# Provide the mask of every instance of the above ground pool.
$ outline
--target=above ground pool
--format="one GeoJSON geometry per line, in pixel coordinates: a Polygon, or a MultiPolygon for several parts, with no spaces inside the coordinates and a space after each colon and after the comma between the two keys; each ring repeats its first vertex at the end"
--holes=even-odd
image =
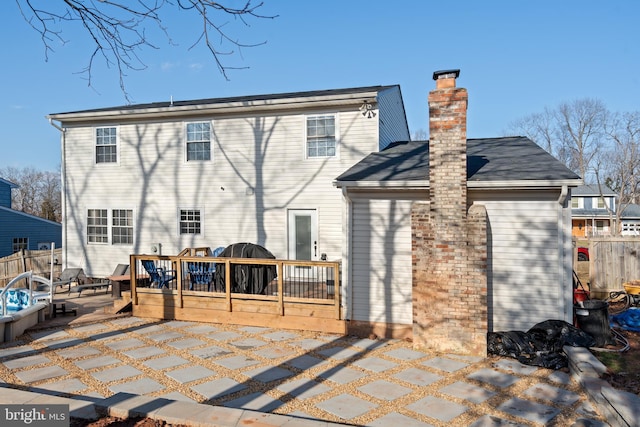
{"type": "MultiPolygon", "coordinates": [[[[29,289],[21,288],[11,288],[6,291],[6,307],[7,311],[15,312],[20,311],[30,306],[48,296],[48,293],[38,292],[33,292],[32,296],[29,289]]],[[[0,299],[0,308],[4,302],[0,299]]],[[[2,288],[0,288],[0,293],[2,292],[2,288]]]]}

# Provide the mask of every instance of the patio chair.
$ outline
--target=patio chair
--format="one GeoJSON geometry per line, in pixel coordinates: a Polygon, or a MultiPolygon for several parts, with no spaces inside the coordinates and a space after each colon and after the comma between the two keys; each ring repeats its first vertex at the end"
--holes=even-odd
{"type": "MultiPolygon", "coordinates": [[[[191,285],[189,289],[193,291],[194,285],[207,285],[207,291],[211,291],[215,272],[216,270],[216,264],[208,262],[189,262],[188,267],[191,285]]],[[[225,247],[218,247],[212,251],[212,257],[217,257],[224,251],[225,247]]]]}
{"type": "Polygon", "coordinates": [[[155,283],[158,289],[164,287],[169,288],[169,283],[175,279],[175,270],[168,270],[163,267],[158,267],[153,260],[142,260],[141,262],[144,268],[149,275],[151,286],[155,283]]]}
{"type": "MultiPolygon", "coordinates": [[[[78,292],[78,297],[80,297],[83,290],[86,289],[93,289],[95,294],[98,289],[105,289],[105,293],[109,293],[109,288],[113,286],[113,281],[108,278],[99,278],[95,279],[91,279],[92,281],[85,283],[79,285],[74,287],[69,290],[69,294],[72,292],[78,292]]],[[[129,269],[129,265],[125,264],[118,264],[113,272],[112,276],[119,276],[123,275],[127,273],[129,269]]]]}
{"type": "Polygon", "coordinates": [[[61,273],[59,277],[53,279],[51,289],[52,294],[55,294],[56,289],[59,287],[63,288],[67,286],[70,293],[72,283],[76,283],[76,284],[80,285],[85,281],[86,277],[82,268],[65,268],[61,273]]]}
{"type": "Polygon", "coordinates": [[[189,262],[188,267],[190,279],[190,290],[192,290],[197,286],[206,286],[208,292],[211,290],[211,284],[213,280],[213,276],[215,271],[215,263],[209,262],[189,262]]]}

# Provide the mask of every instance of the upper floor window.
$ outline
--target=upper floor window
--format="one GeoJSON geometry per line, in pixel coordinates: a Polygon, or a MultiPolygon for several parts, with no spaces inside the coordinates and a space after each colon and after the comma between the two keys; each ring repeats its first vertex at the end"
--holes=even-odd
{"type": "Polygon", "coordinates": [[[133,244],[133,211],[124,209],[114,209],[112,212],[112,244],[133,244]]]}
{"type": "Polygon", "coordinates": [[[18,237],[12,239],[12,252],[15,253],[20,251],[21,250],[27,250],[28,248],[28,238],[26,237],[18,237]]]}
{"type": "Polygon", "coordinates": [[[579,199],[576,197],[572,197],[571,202],[571,208],[579,208],[579,199]]]}
{"type": "Polygon", "coordinates": [[[87,215],[87,243],[108,243],[108,211],[105,209],[89,209],[87,215]]]}
{"type": "Polygon", "coordinates": [[[321,157],[332,157],[336,156],[336,119],[335,115],[320,115],[316,116],[308,116],[306,122],[306,150],[308,158],[321,157]]]}
{"type": "Polygon", "coordinates": [[[117,127],[102,127],[100,128],[96,128],[96,163],[113,163],[117,162],[117,127]]]}
{"type": "Polygon", "coordinates": [[[200,160],[211,160],[211,146],[210,142],[211,136],[210,122],[194,122],[192,123],[187,123],[186,127],[187,161],[200,160]]]}
{"type": "Polygon", "coordinates": [[[599,209],[603,209],[607,206],[605,206],[605,201],[603,197],[598,197],[597,200],[597,208],[599,209]]]}
{"type": "Polygon", "coordinates": [[[180,234],[201,234],[201,215],[200,210],[194,209],[184,209],[180,211],[180,217],[179,226],[180,234]]]}

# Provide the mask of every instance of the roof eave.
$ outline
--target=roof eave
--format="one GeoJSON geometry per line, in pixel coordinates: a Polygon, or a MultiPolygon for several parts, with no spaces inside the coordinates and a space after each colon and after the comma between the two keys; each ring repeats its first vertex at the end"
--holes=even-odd
{"type": "Polygon", "coordinates": [[[333,107],[350,105],[359,106],[365,101],[372,103],[376,101],[378,90],[364,92],[291,98],[271,99],[244,101],[207,103],[188,105],[133,109],[122,108],[118,109],[99,111],[92,110],[76,112],[52,114],[45,116],[49,119],[67,123],[91,120],[109,120],[126,116],[130,118],[137,117],[141,118],[150,117],[156,118],[201,115],[221,113],[239,113],[250,112],[255,114],[256,110],[271,111],[317,107],[333,107]]]}
{"type": "MultiPolygon", "coordinates": [[[[494,181],[467,181],[467,188],[472,189],[481,190],[510,189],[540,189],[559,188],[564,186],[573,187],[580,185],[583,180],[568,179],[563,180],[516,180],[494,181]]],[[[372,189],[373,188],[401,188],[414,189],[429,188],[429,180],[407,180],[401,181],[333,181],[334,186],[347,189],[356,188],[372,189]]]]}

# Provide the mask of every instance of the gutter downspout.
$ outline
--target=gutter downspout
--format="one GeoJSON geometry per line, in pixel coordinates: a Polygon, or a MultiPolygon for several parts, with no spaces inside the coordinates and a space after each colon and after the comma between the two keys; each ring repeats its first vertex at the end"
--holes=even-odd
{"type": "MultiPolygon", "coordinates": [[[[567,304],[567,300],[573,302],[573,286],[567,287],[568,283],[572,281],[572,267],[570,272],[567,264],[568,254],[572,254],[572,248],[565,236],[567,224],[571,222],[570,217],[567,219],[568,214],[564,208],[569,196],[568,185],[563,185],[558,200],[558,218],[559,224],[558,243],[559,267],[559,272],[563,285],[561,295],[561,301],[563,301],[563,306],[564,320],[569,323],[573,323],[573,309],[572,304],[567,304]]],[[[571,265],[573,261],[573,256],[571,256],[571,265]]]]}
{"type": "Polygon", "coordinates": [[[346,210],[345,214],[346,218],[344,222],[345,230],[345,240],[343,254],[343,259],[346,259],[345,265],[346,269],[346,274],[343,275],[346,279],[348,288],[347,314],[345,319],[350,321],[353,317],[353,284],[352,277],[353,279],[352,266],[352,221],[353,203],[347,192],[347,187],[343,186],[342,189],[342,194],[347,203],[346,204],[346,210]]]}
{"type": "Polygon", "coordinates": [[[62,248],[63,254],[61,262],[64,270],[65,266],[66,268],[68,247],[67,242],[67,238],[68,230],[66,218],[67,218],[66,211],[66,189],[67,185],[66,166],[65,159],[66,161],[66,128],[54,123],[53,119],[49,118],[49,124],[61,132],[61,187],[62,185],[61,192],[63,197],[61,205],[62,224],[63,228],[62,233],[62,248]]]}

